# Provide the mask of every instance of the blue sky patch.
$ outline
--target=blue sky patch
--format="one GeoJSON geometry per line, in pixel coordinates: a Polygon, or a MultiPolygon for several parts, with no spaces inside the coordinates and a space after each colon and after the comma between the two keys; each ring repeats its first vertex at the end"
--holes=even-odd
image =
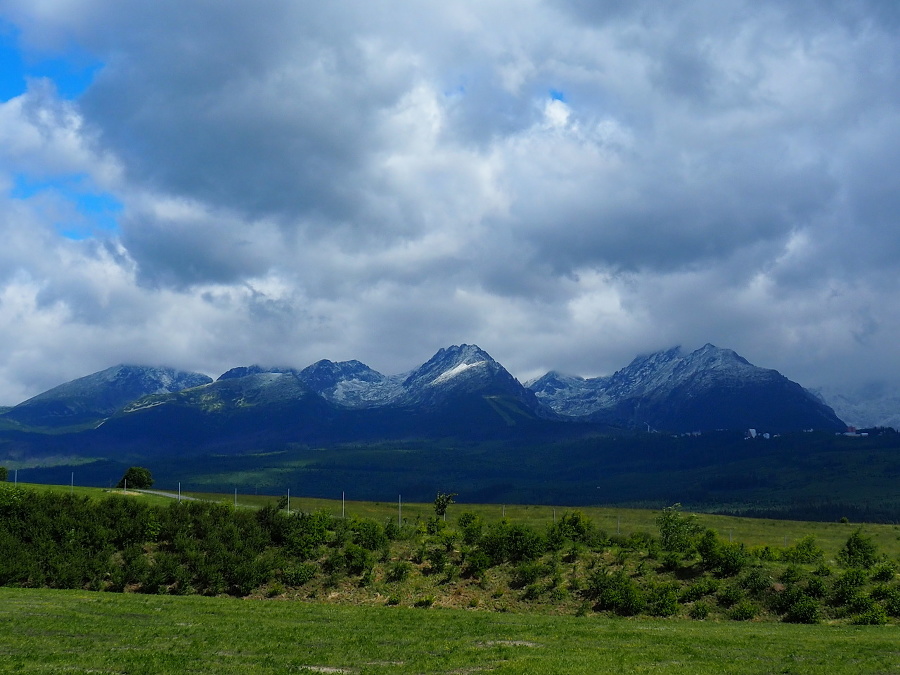
{"type": "Polygon", "coordinates": [[[65,99],[71,100],[77,98],[90,86],[103,64],[80,48],[73,47],[64,54],[51,57],[42,57],[38,55],[24,55],[21,49],[18,30],[0,22],[0,101],[6,101],[24,93],[27,88],[27,78],[46,78],[53,81],[60,96],[65,99]]]}
{"type": "Polygon", "coordinates": [[[52,180],[32,180],[21,174],[14,176],[14,185],[9,195],[16,199],[26,200],[46,192],[61,198],[71,204],[77,214],[72,220],[54,223],[57,230],[64,237],[75,240],[82,240],[99,234],[119,232],[118,219],[123,209],[122,204],[113,194],[93,189],[86,175],[74,175],[52,180]]]}

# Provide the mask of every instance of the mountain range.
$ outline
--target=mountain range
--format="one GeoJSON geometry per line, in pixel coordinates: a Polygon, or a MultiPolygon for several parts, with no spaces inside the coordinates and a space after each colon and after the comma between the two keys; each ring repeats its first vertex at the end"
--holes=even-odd
{"type": "Polygon", "coordinates": [[[818,397],[776,371],[754,366],[733,351],[709,345],[688,353],[677,348],[639,357],[609,377],[587,379],[551,372],[523,385],[481,347],[463,344],[439,350],[430,360],[408,373],[386,376],[355,360],[340,362],[322,360],[302,369],[242,365],[226,372],[214,381],[203,374],[123,364],[61,385],[12,407],[0,416],[0,421],[9,431],[84,434],[94,443],[114,437],[118,443],[207,446],[291,442],[320,442],[439,436],[481,437],[562,429],[642,429],[679,433],[720,429],[757,429],[773,432],[807,429],[844,430],[845,424],[818,397]]]}
{"type": "Polygon", "coordinates": [[[437,490],[459,492],[466,501],[565,504],[683,504],[706,509],[757,509],[803,517],[833,518],[848,515],[894,519],[900,512],[895,486],[900,474],[896,461],[900,435],[888,428],[865,437],[845,437],[846,424],[817,396],[775,371],[754,366],[733,351],[708,345],[692,352],[675,348],[640,357],[606,378],[585,378],[553,372],[522,384],[479,346],[462,344],[441,349],[423,365],[403,374],[383,375],[359,361],[319,361],[303,368],[250,365],[230,369],[215,380],[203,374],[124,364],[60,385],[0,413],[0,465],[18,470],[19,480],[114,486],[129,465],[147,466],[161,485],[207,491],[258,490],[262,493],[333,496],[350,489],[355,498],[431,500],[437,490]]]}

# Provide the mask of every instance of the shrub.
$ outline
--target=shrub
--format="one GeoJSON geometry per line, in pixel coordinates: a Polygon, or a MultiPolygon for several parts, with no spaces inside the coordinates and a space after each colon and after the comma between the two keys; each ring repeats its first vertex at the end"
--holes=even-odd
{"type": "Polygon", "coordinates": [[[598,570],[591,575],[585,592],[588,597],[596,601],[596,609],[612,611],[623,616],[629,616],[638,614],[646,608],[646,599],[643,590],[621,569],[611,574],[598,570]]]}
{"type": "Polygon", "coordinates": [[[801,596],[792,603],[785,614],[783,620],[788,623],[811,624],[819,623],[820,618],[820,607],[818,602],[813,598],[806,596],[801,596]]]}
{"type": "Polygon", "coordinates": [[[776,590],[767,598],[768,604],[771,610],[777,613],[782,614],[786,613],[795,603],[806,596],[804,589],[797,585],[790,585],[779,592],[776,590]]]}
{"type": "Polygon", "coordinates": [[[884,599],[885,610],[891,617],[900,618],[900,588],[893,587],[888,593],[884,599]]]}
{"type": "Polygon", "coordinates": [[[538,599],[543,593],[545,589],[541,583],[533,583],[526,586],[522,595],[522,599],[528,601],[538,599]]]}
{"type": "Polygon", "coordinates": [[[812,577],[807,581],[806,594],[813,598],[819,599],[824,598],[827,594],[827,587],[824,581],[819,577],[812,577]]]}
{"type": "Polygon", "coordinates": [[[396,561],[390,565],[386,573],[386,579],[390,582],[401,582],[408,578],[413,569],[412,564],[406,561],[396,561]]]}
{"type": "Polygon", "coordinates": [[[832,586],[832,604],[838,606],[848,604],[853,597],[857,594],[857,589],[864,585],[866,580],[865,575],[860,569],[848,569],[835,579],[832,586]]]}
{"type": "Polygon", "coordinates": [[[677,613],[679,608],[677,588],[676,584],[662,584],[650,588],[647,594],[647,612],[654,616],[671,616],[677,613]]]}
{"type": "Polygon", "coordinates": [[[513,570],[511,584],[514,587],[521,588],[538,581],[544,574],[543,566],[539,563],[531,561],[527,561],[520,564],[513,570]]]}
{"type": "Polygon", "coordinates": [[[812,564],[822,562],[824,558],[824,552],[815,542],[815,537],[812,535],[807,535],[802,538],[792,547],[783,550],[781,554],[781,559],[788,562],[797,563],[812,564]]]}
{"type": "Polygon", "coordinates": [[[152,487],[154,481],[151,473],[147,468],[134,466],[128,469],[117,484],[117,488],[129,487],[137,489],[147,489],[152,487]]]}
{"type": "Polygon", "coordinates": [[[698,601],[693,604],[689,610],[688,615],[689,613],[690,618],[697,620],[703,620],[708,617],[710,609],[708,604],[703,601],[698,601]]]}
{"type": "Polygon", "coordinates": [[[729,611],[727,615],[729,619],[737,621],[745,621],[753,619],[757,614],[757,609],[755,605],[749,601],[743,600],[733,606],[729,611]]]}
{"type": "Polygon", "coordinates": [[[651,547],[656,541],[656,540],[651,533],[642,531],[638,531],[633,533],[626,539],[623,547],[632,550],[645,550],[651,547]]]}
{"type": "Polygon", "coordinates": [[[285,550],[290,554],[304,560],[314,558],[321,547],[327,543],[328,539],[329,527],[334,521],[329,514],[320,511],[315,513],[298,513],[288,518],[276,512],[274,517],[285,524],[276,528],[284,542],[285,550]]]}
{"type": "Polygon", "coordinates": [[[429,563],[428,574],[438,574],[444,571],[448,562],[448,556],[446,550],[442,547],[432,547],[426,552],[425,559],[429,563]]]}
{"type": "Polygon", "coordinates": [[[887,623],[888,617],[884,608],[874,603],[872,606],[854,617],[851,622],[856,625],[882,625],[887,623]]]}
{"type": "Polygon", "coordinates": [[[351,521],[351,528],[354,533],[354,540],[356,544],[370,551],[377,551],[386,548],[389,544],[389,540],[381,524],[374,520],[370,519],[355,519],[351,521]]]}
{"type": "Polygon", "coordinates": [[[897,565],[891,561],[885,561],[873,567],[872,576],[873,581],[888,582],[893,580],[897,572],[897,565]]]}
{"type": "Polygon", "coordinates": [[[545,541],[543,537],[528,526],[517,524],[511,524],[507,521],[503,521],[491,526],[480,542],[481,549],[489,556],[493,564],[497,565],[506,562],[518,563],[524,560],[531,560],[540,556],[545,551],[545,541]]]}
{"type": "Polygon", "coordinates": [[[861,527],[851,534],[847,541],[838,554],[838,558],[841,563],[848,567],[856,567],[864,569],[869,569],[873,567],[878,559],[877,547],[871,537],[863,533],[861,527]]]}
{"type": "Polygon", "coordinates": [[[297,587],[306,584],[314,578],[318,570],[317,564],[307,562],[294,565],[283,570],[282,577],[286,584],[297,587]]]}
{"type": "Polygon", "coordinates": [[[703,530],[698,523],[695,515],[682,514],[680,511],[681,505],[677,503],[669,507],[664,508],[661,514],[657,517],[656,522],[660,532],[661,545],[664,550],[685,553],[692,549],[696,538],[703,530]]]}
{"type": "Polygon", "coordinates": [[[681,590],[680,597],[680,602],[690,602],[698,600],[701,598],[714,593],[719,589],[720,583],[717,579],[705,576],[699,578],[692,584],[681,590]]]}
{"type": "Polygon", "coordinates": [[[484,521],[479,515],[469,512],[465,512],[459,516],[457,521],[462,533],[463,542],[467,545],[475,545],[481,537],[484,525],[484,521]]]}
{"type": "Polygon", "coordinates": [[[744,575],[739,582],[740,586],[752,594],[759,595],[767,590],[771,587],[771,579],[761,568],[754,568],[744,575]]]}
{"type": "Polygon", "coordinates": [[[472,577],[481,577],[486,570],[491,567],[491,558],[483,551],[479,550],[475,550],[466,555],[463,573],[467,576],[472,577]]]}
{"type": "Polygon", "coordinates": [[[717,594],[717,599],[719,604],[724,607],[731,607],[744,598],[744,591],[737,585],[730,584],[720,589],[717,594]]]}
{"type": "Polygon", "coordinates": [[[357,575],[361,575],[372,569],[374,565],[374,557],[370,551],[360,546],[353,543],[348,543],[343,552],[344,566],[348,573],[357,575]]]}
{"type": "Polygon", "coordinates": [[[797,566],[792,564],[786,567],[781,573],[780,578],[782,582],[787,584],[799,581],[802,577],[802,570],[797,566]]]}
{"type": "Polygon", "coordinates": [[[697,543],[697,549],[700,554],[703,566],[718,576],[723,577],[729,577],[738,574],[747,564],[749,559],[743,544],[730,543],[721,541],[713,530],[707,530],[700,538],[697,543]]]}
{"type": "Polygon", "coordinates": [[[548,547],[552,550],[557,551],[563,548],[566,542],[572,542],[585,544],[593,542],[596,537],[596,528],[584,513],[577,510],[572,511],[566,510],[559,519],[548,527],[547,536],[548,547]]]}

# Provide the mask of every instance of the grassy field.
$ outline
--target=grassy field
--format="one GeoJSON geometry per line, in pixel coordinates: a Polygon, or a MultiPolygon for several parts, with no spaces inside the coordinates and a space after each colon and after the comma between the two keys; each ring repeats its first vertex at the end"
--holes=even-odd
{"type": "Polygon", "coordinates": [[[677,620],[635,620],[598,617],[567,617],[391,607],[359,607],[273,601],[248,601],[226,598],[178,597],[0,588],[0,671],[23,673],[83,672],[102,673],[397,673],[565,673],[569,675],[607,673],[900,673],[900,634],[897,627],[803,626],[774,623],[692,622],[677,620]]]}

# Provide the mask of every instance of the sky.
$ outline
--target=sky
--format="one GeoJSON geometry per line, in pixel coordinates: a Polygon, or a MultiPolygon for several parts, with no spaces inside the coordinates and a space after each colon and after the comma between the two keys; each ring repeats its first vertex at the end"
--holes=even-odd
{"type": "Polygon", "coordinates": [[[172,366],[216,376],[234,366],[255,364],[303,367],[320,359],[358,359],[387,375],[408,371],[450,344],[477,343],[522,381],[551,370],[586,376],[609,375],[641,353],[713,343],[810,387],[868,387],[900,384],[900,171],[900,4],[892,0],[688,0],[678,3],[638,0],[332,0],[328,1],[0,0],[0,405],[14,404],[62,382],[120,363],[172,366]]]}

